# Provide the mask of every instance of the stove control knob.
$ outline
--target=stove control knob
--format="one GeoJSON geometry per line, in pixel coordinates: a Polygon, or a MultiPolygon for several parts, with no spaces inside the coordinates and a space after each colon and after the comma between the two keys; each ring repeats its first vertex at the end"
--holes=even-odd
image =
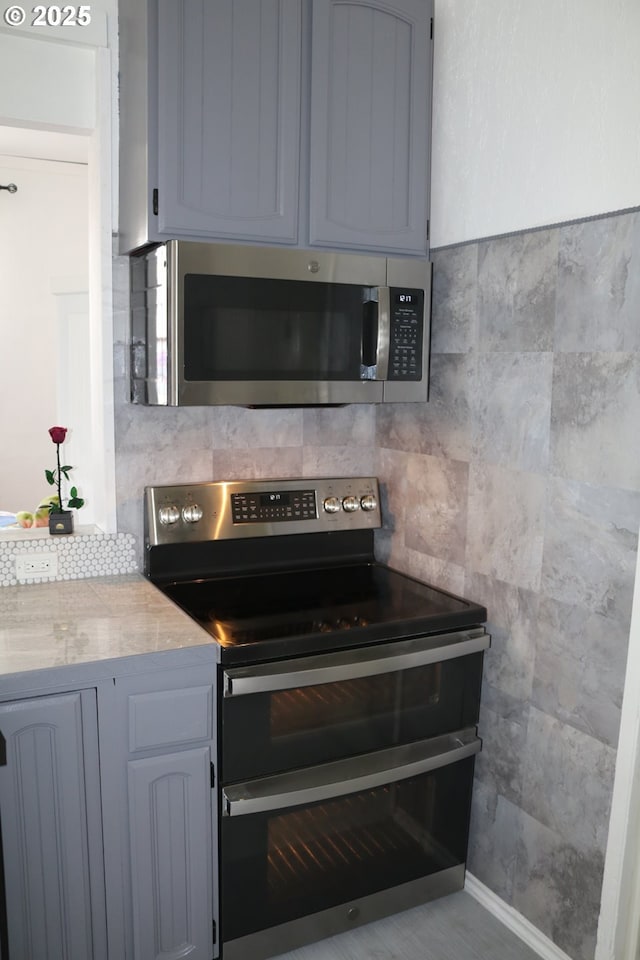
{"type": "Polygon", "coordinates": [[[354,496],[348,496],[343,499],[342,503],[343,509],[347,512],[353,512],[357,511],[360,507],[360,502],[358,498],[354,496]]]}
{"type": "Polygon", "coordinates": [[[179,520],[181,515],[179,510],[174,504],[169,506],[161,507],[158,512],[160,523],[164,525],[171,525],[175,523],[179,520]]]}
{"type": "Polygon", "coordinates": [[[330,496],[325,498],[323,502],[323,508],[325,512],[330,513],[337,513],[340,509],[340,500],[334,496],[330,496]]]}
{"type": "Polygon", "coordinates": [[[203,513],[203,509],[197,504],[191,504],[184,507],[182,511],[182,518],[187,523],[195,523],[202,519],[203,513]]]}
{"type": "Polygon", "coordinates": [[[369,494],[362,497],[360,503],[362,510],[367,511],[371,511],[376,509],[378,504],[376,499],[374,495],[369,494]]]}

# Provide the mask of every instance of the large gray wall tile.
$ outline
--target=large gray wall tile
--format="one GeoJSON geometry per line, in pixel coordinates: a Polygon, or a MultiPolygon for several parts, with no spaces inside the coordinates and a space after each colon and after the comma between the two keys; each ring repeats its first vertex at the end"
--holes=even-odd
{"type": "Polygon", "coordinates": [[[558,229],[552,229],[486,241],[479,244],[478,263],[478,347],[480,351],[549,351],[553,349],[558,249],[558,229]]]}
{"type": "Polygon", "coordinates": [[[538,616],[535,632],[535,665],[531,702],[540,710],[596,738],[613,747],[617,746],[629,633],[628,624],[588,611],[584,607],[567,604],[541,597],[538,607],[538,616]]]}
{"type": "Polygon", "coordinates": [[[406,529],[404,538],[406,546],[449,562],[460,564],[464,561],[466,539],[468,464],[463,462],[422,455],[411,455],[408,459],[405,500],[406,529]]]}
{"type": "Polygon", "coordinates": [[[529,705],[523,701],[505,694],[485,683],[482,692],[482,700],[478,730],[483,742],[482,750],[476,757],[476,779],[493,789],[499,795],[520,807],[523,806],[523,786],[529,718],[529,705]]]}
{"type": "Polygon", "coordinates": [[[477,289],[478,247],[476,243],[452,249],[433,252],[432,335],[432,353],[467,353],[477,344],[477,289]]]}
{"type": "Polygon", "coordinates": [[[470,468],[466,566],[470,571],[484,574],[517,586],[535,590],[539,588],[542,560],[546,479],[541,475],[512,471],[502,467],[481,463],[472,463],[470,468]]]}
{"type": "Polygon", "coordinates": [[[604,861],[600,850],[582,851],[567,843],[562,835],[523,813],[519,836],[515,887],[513,906],[526,917],[574,960],[593,960],[595,947],[604,861]]]}
{"type": "Polygon", "coordinates": [[[376,420],[376,406],[364,404],[353,404],[335,408],[312,408],[303,410],[303,440],[305,445],[338,445],[373,446],[375,442],[376,420]]]}
{"type": "Polygon", "coordinates": [[[605,854],[611,798],[611,789],[615,768],[615,749],[531,706],[529,711],[526,746],[523,764],[522,808],[536,819],[561,835],[566,842],[580,850],[587,852],[597,850],[605,854]]]}
{"type": "Polygon", "coordinates": [[[640,493],[606,487],[598,487],[558,478],[549,478],[547,516],[541,587],[545,595],[568,604],[581,606],[592,612],[609,615],[628,626],[630,619],[640,518],[640,493]]]}
{"type": "Polygon", "coordinates": [[[619,216],[565,226],[560,229],[555,349],[559,351],[637,351],[640,347],[640,212],[636,211],[619,216]]]}
{"type": "Polygon", "coordinates": [[[522,815],[520,808],[495,792],[492,786],[476,780],[472,802],[470,840],[468,858],[468,868],[475,877],[508,902],[512,902],[516,872],[517,840],[520,830],[520,823],[522,815]]]}
{"type": "Polygon", "coordinates": [[[351,445],[337,446],[311,446],[303,448],[303,475],[308,477],[317,476],[370,476],[374,474],[376,459],[375,451],[368,447],[359,447],[351,445]]]}
{"type": "Polygon", "coordinates": [[[211,430],[211,446],[215,449],[234,449],[272,447],[287,447],[300,446],[302,442],[303,413],[298,409],[283,409],[276,412],[272,410],[249,409],[240,407],[227,406],[213,409],[210,416],[211,430]]]}
{"type": "Polygon", "coordinates": [[[538,631],[539,605],[539,596],[536,592],[517,587],[494,578],[475,573],[467,574],[464,588],[465,596],[486,606],[488,613],[487,628],[491,635],[491,646],[484,656],[484,679],[492,688],[526,703],[531,698],[536,657],[536,644],[534,639],[538,631]]]}
{"type": "MultiPolygon", "coordinates": [[[[558,475],[597,484],[640,490],[640,353],[576,353],[556,355],[553,379],[551,450],[551,471],[558,475]]],[[[636,323],[640,330],[640,311],[636,323]]]]}
{"type": "Polygon", "coordinates": [[[431,556],[410,548],[400,542],[399,538],[393,536],[388,529],[376,531],[375,548],[377,559],[396,569],[427,583],[459,596],[463,596],[464,590],[465,571],[463,566],[440,558],[431,556]]]}
{"type": "Polygon", "coordinates": [[[516,470],[544,473],[548,467],[551,408],[551,390],[553,354],[545,352],[513,353],[502,352],[479,355],[474,412],[473,456],[480,460],[491,463],[498,463],[516,470]]]}

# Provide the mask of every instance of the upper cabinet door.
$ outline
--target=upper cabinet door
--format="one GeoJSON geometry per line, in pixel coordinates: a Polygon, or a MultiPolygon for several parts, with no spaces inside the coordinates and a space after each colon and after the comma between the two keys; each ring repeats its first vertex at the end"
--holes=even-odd
{"type": "Polygon", "coordinates": [[[300,129],[301,27],[300,0],[165,0],[158,0],[157,90],[158,228],[160,234],[297,242],[300,129]]]}
{"type": "Polygon", "coordinates": [[[429,178],[429,141],[432,73],[431,0],[313,0],[309,238],[311,243],[387,251],[427,254],[427,233],[429,178]]]}

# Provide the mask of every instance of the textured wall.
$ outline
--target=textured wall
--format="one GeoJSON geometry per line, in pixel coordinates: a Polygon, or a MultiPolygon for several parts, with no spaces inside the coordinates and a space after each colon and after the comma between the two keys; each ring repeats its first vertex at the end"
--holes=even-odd
{"type": "Polygon", "coordinates": [[[591,960],[594,952],[626,659],[640,510],[640,213],[635,213],[451,248],[434,254],[432,398],[428,405],[378,409],[378,474],[385,486],[388,528],[378,536],[378,551],[395,565],[487,604],[494,644],[486,657],[481,726],[485,746],[478,760],[469,869],[577,960],[591,960]]]}
{"type": "Polygon", "coordinates": [[[256,410],[233,407],[156,408],[131,405],[128,401],[127,327],[128,323],[128,261],[122,257],[114,259],[116,476],[118,529],[142,537],[142,502],[144,486],[165,483],[276,477],[375,475],[375,407],[363,405],[326,409],[256,410]]]}
{"type": "Polygon", "coordinates": [[[434,247],[635,207],[640,201],[637,161],[640,145],[640,125],[635,121],[640,93],[640,4],[635,0],[540,0],[534,3],[525,0],[435,0],[434,88],[432,158],[432,243],[434,247]]]}

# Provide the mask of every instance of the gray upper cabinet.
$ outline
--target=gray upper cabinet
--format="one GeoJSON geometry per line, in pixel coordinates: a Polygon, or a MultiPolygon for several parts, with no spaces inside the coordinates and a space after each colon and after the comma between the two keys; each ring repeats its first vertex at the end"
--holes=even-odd
{"type": "Polygon", "coordinates": [[[426,256],[428,252],[428,229],[433,0],[202,0],[148,0],[120,0],[120,117],[121,250],[129,251],[148,242],[172,238],[219,239],[426,256]]]}
{"type": "Polygon", "coordinates": [[[311,79],[309,243],[396,252],[427,254],[431,61],[431,28],[432,4],[421,0],[313,0],[311,79]]]}
{"type": "Polygon", "coordinates": [[[164,236],[184,235],[296,243],[298,219],[298,168],[300,133],[301,15],[299,0],[188,0],[158,0],[158,51],[157,72],[158,94],[158,229],[164,236]]]}

